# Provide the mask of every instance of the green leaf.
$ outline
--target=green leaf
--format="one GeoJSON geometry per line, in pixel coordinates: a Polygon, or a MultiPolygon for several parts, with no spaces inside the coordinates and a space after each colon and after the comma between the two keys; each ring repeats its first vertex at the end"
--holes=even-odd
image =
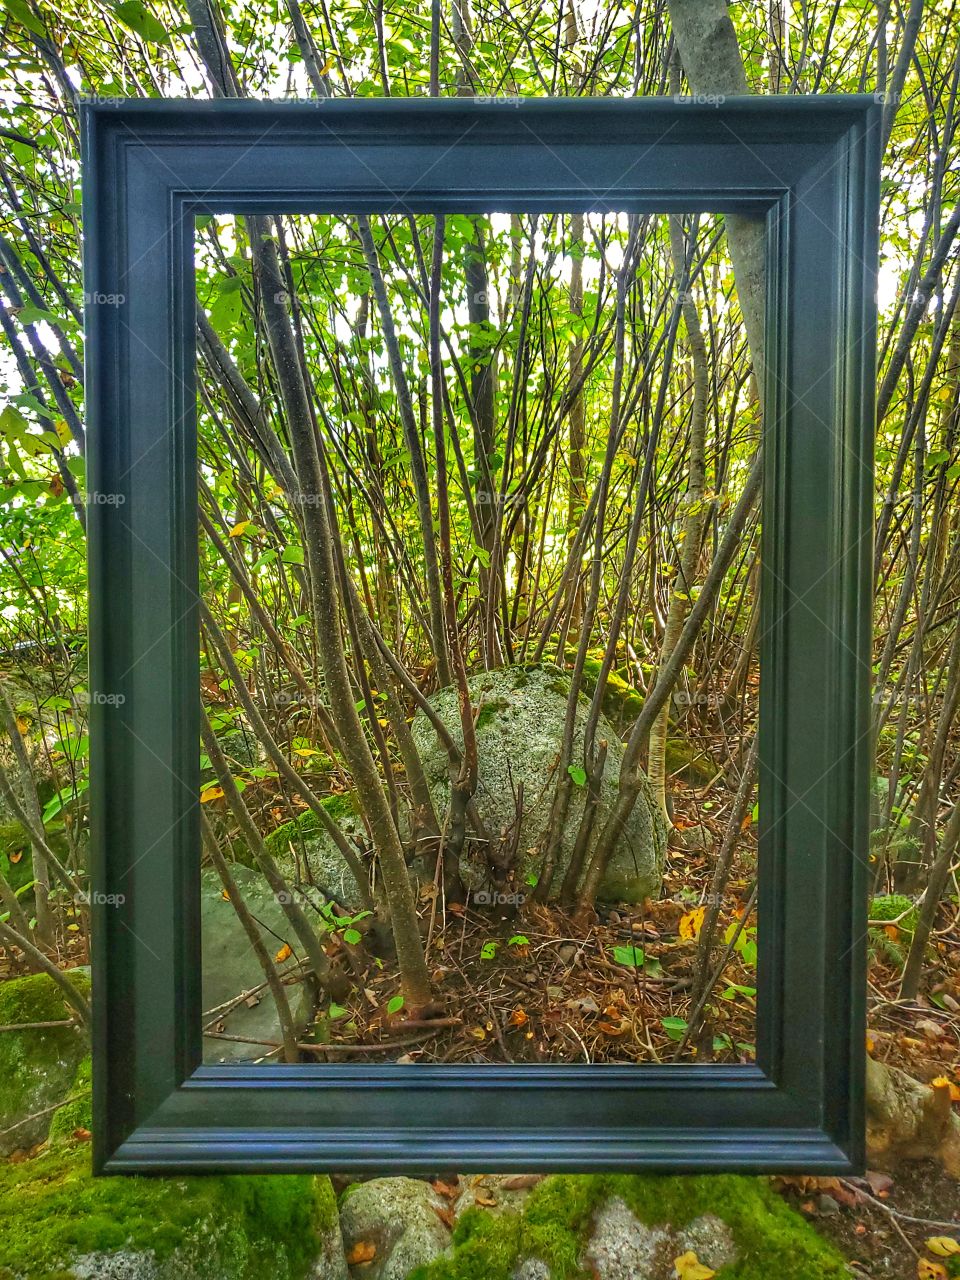
{"type": "Polygon", "coordinates": [[[574,783],[580,787],[584,786],[587,779],[587,775],[585,770],[582,766],[574,765],[569,765],[567,770],[574,783]]]}
{"type": "Polygon", "coordinates": [[[635,946],[625,946],[617,946],[613,948],[613,955],[616,962],[622,965],[634,968],[642,966],[644,962],[644,952],[642,948],[635,946]]]}
{"type": "Polygon", "coordinates": [[[139,0],[122,0],[115,7],[114,11],[121,22],[144,40],[154,43],[170,43],[170,37],[165,27],[139,0]]]}
{"type": "Polygon", "coordinates": [[[362,937],[359,931],[353,928],[349,928],[343,931],[343,937],[346,942],[352,945],[360,944],[362,937]]]}
{"type": "Polygon", "coordinates": [[[283,563],[298,565],[303,565],[305,561],[303,548],[298,545],[292,544],[285,547],[282,553],[281,558],[283,563]]]}
{"type": "Polygon", "coordinates": [[[493,960],[498,950],[498,942],[490,940],[483,944],[480,951],[480,958],[483,960],[493,960]]]}
{"type": "Polygon", "coordinates": [[[7,404],[0,414],[0,434],[10,439],[22,439],[29,430],[29,424],[22,414],[12,404],[7,404]]]}
{"type": "Polygon", "coordinates": [[[679,1017],[666,1017],[661,1020],[661,1025],[671,1039],[679,1041],[683,1038],[687,1028],[687,1021],[679,1017]]]}
{"type": "Polygon", "coordinates": [[[328,1018],[335,1021],[347,1016],[349,1011],[341,1005],[331,1002],[328,1008],[327,1013],[328,1018]]]}
{"type": "Polygon", "coordinates": [[[515,934],[509,939],[508,944],[510,946],[525,946],[529,945],[529,939],[526,935],[520,934],[515,934]]]}
{"type": "Polygon", "coordinates": [[[740,984],[732,983],[721,993],[724,1000],[734,1000],[738,994],[748,997],[752,997],[756,996],[756,988],[740,984]]]}
{"type": "Polygon", "coordinates": [[[29,303],[20,307],[17,313],[17,317],[21,324],[26,325],[35,323],[40,320],[57,323],[59,318],[53,313],[29,303]]]}
{"type": "Polygon", "coordinates": [[[44,37],[48,34],[43,24],[34,14],[25,0],[4,0],[4,9],[24,27],[39,36],[44,37]]]}
{"type": "Polygon", "coordinates": [[[387,1010],[388,1014],[393,1014],[399,1012],[402,1008],[404,1004],[404,998],[402,995],[398,995],[391,998],[387,1004],[387,1010]]]}

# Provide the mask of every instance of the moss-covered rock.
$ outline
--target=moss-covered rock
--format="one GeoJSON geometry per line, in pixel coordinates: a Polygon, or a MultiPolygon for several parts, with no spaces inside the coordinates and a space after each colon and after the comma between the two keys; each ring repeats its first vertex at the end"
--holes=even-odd
{"type": "Polygon", "coordinates": [[[532,1191],[522,1211],[505,1213],[495,1217],[478,1208],[468,1210],[456,1225],[452,1252],[414,1271],[409,1280],[509,1280],[521,1273],[527,1259],[543,1264],[539,1272],[556,1280],[580,1280],[590,1275],[589,1260],[591,1241],[603,1210],[619,1200],[642,1225],[667,1227],[663,1237],[685,1240],[684,1230],[709,1219],[728,1227],[737,1259],[717,1268],[717,1280],[846,1280],[849,1274],[842,1257],[798,1214],[777,1195],[765,1179],[730,1175],[672,1176],[601,1174],[549,1177],[532,1191]]]}
{"type": "MultiPolygon", "coordinates": [[[[473,801],[491,839],[517,847],[516,874],[519,887],[538,881],[545,833],[558,780],[558,764],[571,680],[559,667],[512,667],[474,674],[468,683],[475,716],[480,780],[473,801]],[[522,811],[518,820],[518,797],[522,789],[522,811]]],[[[659,891],[666,845],[665,825],[648,787],[644,785],[610,860],[599,894],[605,900],[635,902],[659,891]]],[[[445,812],[449,796],[448,756],[426,716],[419,711],[411,728],[439,814],[445,812]]],[[[612,725],[601,717],[596,738],[609,744],[593,836],[598,836],[616,803],[623,746],[612,725]]],[[[573,850],[586,799],[586,787],[573,786],[552,883],[553,896],[558,893],[573,850]]],[[[450,686],[431,697],[431,703],[453,737],[462,744],[457,692],[450,686]]],[[[466,849],[460,872],[469,889],[483,888],[487,875],[482,853],[475,847],[466,849]]],[[[572,758],[574,767],[580,764],[589,703],[583,695],[578,701],[572,758]]]]}
{"type": "MultiPolygon", "coordinates": [[[[86,1034],[79,1027],[64,1026],[5,1031],[0,1036],[0,1156],[35,1145],[46,1137],[51,1120],[52,1109],[69,1095],[75,1072],[89,1049],[86,1034]]],[[[61,1021],[72,1016],[56,983],[44,973],[5,981],[0,986],[0,1025],[9,1026],[61,1021]]],[[[89,992],[90,982],[87,970],[77,969],[67,975],[86,996],[89,992]]]]}
{"type": "Polygon", "coordinates": [[[74,1076],[67,1101],[53,1113],[47,1137],[48,1144],[52,1147],[76,1141],[78,1134],[90,1131],[92,1126],[92,1059],[88,1056],[81,1061],[74,1076]]]}
{"type": "Polygon", "coordinates": [[[61,1148],[22,1163],[0,1167],[0,1280],[182,1280],[304,1280],[345,1280],[347,1271],[339,1238],[335,1197],[328,1178],[293,1175],[166,1178],[116,1177],[92,1178],[89,1168],[89,1145],[84,1143],[61,1148]]]}
{"type": "MultiPolygon", "coordinates": [[[[293,886],[305,885],[319,891],[326,898],[350,910],[359,910],[363,904],[359,889],[342,854],[334,841],[321,826],[320,821],[312,810],[306,810],[295,819],[276,828],[266,839],[265,845],[281,871],[293,886]]],[[[364,837],[364,828],[352,797],[345,794],[333,794],[323,798],[320,803],[352,842],[364,837]]]]}

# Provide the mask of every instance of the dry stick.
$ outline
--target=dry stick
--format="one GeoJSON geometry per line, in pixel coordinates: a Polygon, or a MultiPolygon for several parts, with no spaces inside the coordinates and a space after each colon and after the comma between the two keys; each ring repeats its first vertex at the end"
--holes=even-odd
{"type": "Polygon", "coordinates": [[[40,850],[43,857],[53,869],[64,886],[76,901],[81,901],[83,896],[79,886],[46,840],[41,818],[27,810],[21,802],[7,776],[4,768],[0,764],[0,791],[16,818],[24,828],[35,848],[40,850]]]}
{"type": "Polygon", "coordinates": [[[282,1035],[284,1056],[288,1063],[295,1063],[300,1059],[296,1044],[296,1032],[288,999],[275,964],[264,942],[257,924],[245,903],[229,867],[220,850],[206,815],[201,813],[201,825],[203,840],[209,855],[219,875],[232,905],[265,977],[276,1007],[282,1035]]]}
{"type": "Polygon", "coordinates": [[[592,833],[608,751],[608,742],[601,739],[587,781],[587,793],[584,811],[579,827],[571,858],[561,886],[560,900],[565,905],[571,904],[574,900],[588,845],[589,838],[592,833]]]}
{"type": "Polygon", "coordinates": [[[26,937],[13,928],[6,922],[0,921],[0,937],[21,949],[35,970],[44,972],[56,983],[63,993],[65,1002],[75,1010],[83,1026],[89,1025],[91,1013],[89,1004],[76,987],[55,964],[26,937]]]}
{"type": "Polygon", "coordinates": [[[430,609],[431,629],[440,683],[444,686],[450,683],[449,657],[446,651],[440,570],[434,538],[430,491],[420,434],[415,420],[410,392],[379,258],[367,215],[362,215],[357,218],[360,239],[380,317],[384,342],[394,384],[405,442],[410,456],[411,476],[414,487],[424,548],[424,560],[430,609]]]}
{"type": "Polygon", "coordinates": [[[330,499],[328,477],[317,446],[315,423],[294,336],[282,299],[284,286],[274,242],[267,236],[263,218],[250,219],[256,269],[261,283],[261,299],[269,343],[281,388],[304,506],[303,521],[304,541],[312,595],[314,630],[332,712],[339,729],[339,741],[379,855],[383,881],[390,908],[393,932],[405,995],[411,1008],[423,1008],[431,1002],[431,985],[418,926],[416,907],[399,834],[356,707],[353,688],[338,629],[331,625],[341,612],[333,543],[336,534],[329,521],[330,499]]]}
{"type": "MultiPolygon", "coordinates": [[[[696,304],[689,295],[690,267],[695,246],[697,221],[692,224],[689,254],[685,249],[682,225],[680,217],[672,214],[668,219],[675,278],[681,299],[681,307],[693,370],[693,399],[690,422],[689,466],[688,470],[682,547],[676,559],[677,572],[671,592],[661,649],[660,666],[666,661],[681,631],[698,566],[707,511],[703,498],[705,487],[705,440],[708,392],[708,356],[696,304]]],[[[669,702],[660,711],[651,729],[648,754],[647,774],[662,814],[667,818],[666,789],[666,751],[669,726],[669,702]]],[[[679,75],[675,86],[679,91],[679,75]]]]}
{"type": "Polygon", "coordinates": [[[307,917],[295,899],[264,843],[240,794],[209,721],[205,708],[201,707],[201,737],[209,759],[235,819],[254,857],[301,943],[320,984],[326,988],[330,981],[330,963],[307,917]]]}
{"type": "Polygon", "coordinates": [[[677,1048],[677,1057],[682,1052],[692,1034],[698,1027],[701,1016],[710,992],[722,974],[734,950],[756,901],[759,887],[755,884],[720,959],[701,992],[688,1019],[687,1026],[677,1048]]]}
{"type": "Polygon", "coordinates": [[[249,693],[226,639],[205,603],[201,600],[200,609],[203,626],[211,637],[239,700],[253,728],[284,778],[308,805],[345,860],[356,883],[366,909],[375,909],[366,873],[358,857],[338,823],[334,821],[321,802],[303,778],[293,767],[281,749],[249,693]]]}
{"type": "Polygon", "coordinates": [[[337,736],[333,722],[325,708],[316,705],[316,689],[305,676],[292,649],[283,638],[252,586],[246,572],[242,572],[241,568],[205,511],[200,511],[200,521],[208,537],[218,552],[241,590],[253,615],[266,634],[305,698],[311,699],[311,704],[320,720],[332,756],[337,736]]]}
{"type": "MultiPolygon", "coordinates": [[[[19,1120],[0,1131],[0,1137],[5,1137],[32,1121],[54,1112],[79,1100],[84,1094],[76,1094],[61,1101],[54,1102],[50,1105],[19,1120]]],[[[62,1024],[36,1024],[40,1025],[64,1025],[62,1024]]]]}
{"type": "Polygon", "coordinates": [[[31,931],[29,921],[21,905],[16,893],[1,872],[0,874],[0,902],[9,914],[10,919],[17,930],[24,935],[29,935],[31,931]]]}
{"type": "Polygon", "coordinates": [[[652,690],[646,699],[625,747],[621,771],[618,801],[598,840],[579,897],[578,910],[589,911],[606,868],[610,853],[632,811],[641,787],[638,771],[640,754],[656,716],[664,705],[695,643],[708,612],[713,606],[738,545],[743,527],[759,491],[762,473],[762,453],[758,451],[737,504],[698,597],[693,606],[670,658],[662,667],[652,690]]]}
{"type": "MultiPolygon", "coordinates": [[[[603,765],[597,766],[593,745],[601,714],[607,680],[615,659],[616,647],[630,604],[630,579],[638,548],[646,502],[652,479],[656,453],[665,412],[666,395],[680,313],[679,300],[671,318],[653,424],[645,453],[644,462],[629,527],[617,598],[609,625],[607,642],[601,662],[584,733],[584,753],[591,785],[600,786],[603,765]]],[[[576,844],[582,848],[581,863],[592,836],[597,810],[595,806],[585,806],[577,836],[576,844]]],[[[576,891],[575,883],[570,891],[571,901],[576,891]]],[[[582,865],[576,870],[579,877],[582,865]]]]}
{"type": "MultiPolygon", "coordinates": [[[[445,1027],[447,1020],[441,1020],[437,1023],[423,1024],[432,1028],[403,1040],[387,1041],[374,1045],[365,1044],[321,1043],[297,1042],[296,1047],[299,1051],[317,1054],[324,1054],[332,1052],[386,1052],[415,1045],[437,1034],[445,1027]]],[[[277,1042],[264,1039],[239,1036],[208,1031],[204,1033],[207,1037],[245,1044],[253,1044],[277,1049],[283,1047],[277,1042]]]]}
{"type": "Polygon", "coordinates": [[[603,535],[608,495],[614,461],[620,438],[621,403],[625,358],[626,297],[629,278],[635,262],[639,222],[632,215],[622,267],[617,277],[615,355],[610,414],[605,455],[597,489],[594,547],[589,590],[583,613],[582,624],[567,701],[558,767],[558,775],[547,826],[540,876],[535,893],[537,900],[544,901],[549,894],[574,780],[569,772],[572,757],[580,690],[592,626],[599,602],[603,570],[603,535]]]}
{"type": "Polygon", "coordinates": [[[445,891],[452,901],[461,902],[464,894],[458,865],[466,836],[466,809],[476,789],[478,777],[477,745],[473,711],[467,680],[467,670],[458,630],[456,598],[453,577],[451,526],[444,431],[443,378],[440,349],[439,314],[445,220],[444,215],[436,215],[435,220],[429,303],[429,353],[431,380],[432,420],[437,471],[438,529],[439,555],[443,597],[443,618],[446,634],[447,653],[457,690],[459,713],[464,745],[460,767],[455,778],[451,776],[450,821],[443,843],[443,864],[445,891]]]}
{"type": "MultiPolygon", "coordinates": [[[[334,534],[327,519],[329,492],[316,441],[316,423],[291,322],[283,301],[286,291],[274,241],[269,237],[267,219],[257,217],[248,219],[255,274],[259,283],[263,321],[284,407],[298,485],[297,497],[305,499],[302,524],[312,598],[314,630],[331,706],[339,731],[337,735],[379,854],[405,996],[413,1009],[430,1004],[430,981],[419,933],[415,904],[398,833],[357,712],[346,659],[332,623],[340,614],[332,541],[334,534]]],[[[186,0],[203,61],[218,96],[241,96],[215,9],[202,0],[186,0]]],[[[269,857],[226,770],[229,785],[224,789],[245,816],[256,844],[269,857]]]]}
{"type": "Polygon", "coordinates": [[[725,890],[734,854],[750,804],[758,763],[758,737],[754,735],[743,770],[712,880],[707,913],[701,929],[698,952],[698,971],[694,991],[699,996],[706,988],[706,980],[713,940],[720,914],[720,902],[725,890]]]}
{"type": "Polygon", "coordinates": [[[421,760],[406,718],[406,710],[399,695],[400,683],[384,658],[370,614],[362,608],[357,591],[351,580],[347,576],[345,580],[355,610],[362,646],[378,689],[384,692],[387,712],[404,768],[413,803],[415,826],[429,835],[436,835],[440,829],[421,760]]]}
{"type": "MultiPolygon", "coordinates": [[[[462,754],[449,730],[434,707],[390,649],[373,620],[365,616],[364,622],[376,644],[378,650],[401,687],[406,690],[415,704],[423,713],[431,725],[448,756],[448,770],[453,777],[459,770],[462,754]]],[[[474,831],[480,839],[487,840],[488,834],[472,798],[466,810],[474,831]]]]}
{"type": "Polygon", "coordinates": [[[55,929],[49,903],[50,883],[50,866],[47,854],[49,847],[45,838],[41,812],[29,758],[18,727],[15,712],[4,683],[0,683],[0,715],[8,735],[19,775],[22,803],[9,783],[5,770],[0,769],[0,790],[29,834],[33,848],[34,893],[37,934],[46,946],[55,946],[55,929]]]}
{"type": "Polygon", "coordinates": [[[960,801],[954,805],[942,837],[940,849],[932,868],[919,912],[901,983],[899,995],[901,999],[915,999],[918,993],[925,951],[932,929],[935,916],[948,879],[952,860],[960,838],[960,801]]]}

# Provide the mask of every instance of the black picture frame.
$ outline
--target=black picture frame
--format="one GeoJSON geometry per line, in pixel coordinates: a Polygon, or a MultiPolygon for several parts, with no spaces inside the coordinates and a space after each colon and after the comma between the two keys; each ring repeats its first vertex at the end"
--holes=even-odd
{"type": "Polygon", "coordinates": [[[269,102],[128,100],[86,102],[82,111],[87,342],[94,1034],[94,1161],[96,1172],[261,1171],[611,1170],[858,1172],[864,1163],[865,960],[875,328],[880,105],[870,96],[683,101],[672,99],[449,99],[269,102]],[[391,212],[589,211],[737,213],[766,220],[768,293],[763,512],[759,999],[756,1065],[202,1065],[199,943],[198,684],[194,215],[391,212]]]}

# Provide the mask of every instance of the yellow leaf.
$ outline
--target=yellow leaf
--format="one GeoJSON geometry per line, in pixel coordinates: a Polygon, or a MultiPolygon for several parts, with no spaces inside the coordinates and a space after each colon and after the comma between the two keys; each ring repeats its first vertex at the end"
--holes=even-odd
{"type": "Polygon", "coordinates": [[[202,791],[200,797],[200,803],[205,804],[217,799],[223,798],[224,792],[222,788],[215,784],[205,787],[202,791]]]}
{"type": "Polygon", "coordinates": [[[372,1261],[376,1255],[376,1246],[374,1243],[365,1241],[358,1241],[350,1250],[347,1256],[347,1261],[350,1266],[366,1263],[372,1261]]]}
{"type": "Polygon", "coordinates": [[[948,1274],[945,1268],[939,1263],[931,1261],[925,1258],[919,1258],[917,1262],[917,1274],[918,1280],[947,1280],[948,1274]]]}
{"type": "Polygon", "coordinates": [[[955,1238],[944,1236],[927,1238],[925,1243],[927,1250],[939,1257],[948,1257],[960,1254],[960,1243],[955,1238]]]}
{"type": "Polygon", "coordinates": [[[294,748],[293,753],[302,758],[307,758],[320,754],[319,750],[312,748],[294,748]]]}
{"type": "Polygon", "coordinates": [[[281,963],[289,959],[292,954],[292,949],[286,942],[275,954],[274,959],[276,963],[281,963]]]}
{"type": "Polygon", "coordinates": [[[700,1263],[695,1252],[688,1251],[682,1255],[674,1259],[674,1267],[677,1280],[709,1280],[717,1274],[714,1270],[700,1263]]]}
{"type": "Polygon", "coordinates": [[[679,921],[679,935],[681,939],[696,939],[699,935],[705,918],[706,906],[699,906],[684,914],[679,921]]]}
{"type": "Polygon", "coordinates": [[[334,65],[335,61],[334,57],[329,57],[321,68],[320,75],[326,75],[330,72],[334,65]]]}
{"type": "Polygon", "coordinates": [[[54,423],[55,431],[61,446],[65,446],[72,440],[72,435],[69,426],[64,418],[57,418],[54,423]]]}
{"type": "Polygon", "coordinates": [[[248,519],[239,522],[230,530],[229,535],[231,538],[241,536],[249,527],[252,522],[248,519]]]}

